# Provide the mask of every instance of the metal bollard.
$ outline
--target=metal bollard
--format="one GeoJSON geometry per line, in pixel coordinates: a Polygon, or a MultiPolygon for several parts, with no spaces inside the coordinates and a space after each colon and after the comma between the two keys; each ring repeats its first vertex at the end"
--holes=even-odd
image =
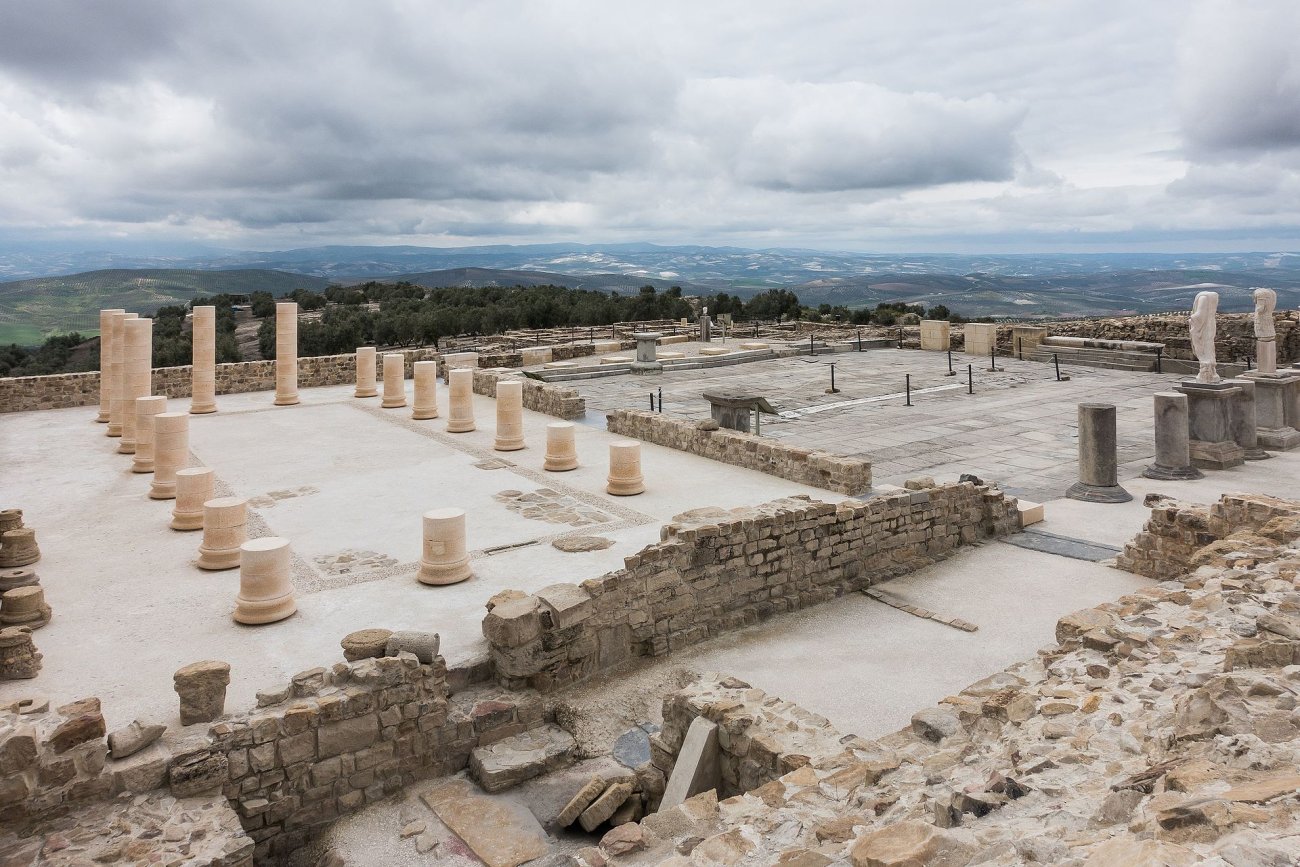
{"type": "Polygon", "coordinates": [[[1061,377],[1060,372],[1058,355],[1055,353],[1053,353],[1053,361],[1055,369],[1055,373],[1056,381],[1061,381],[1061,377]]]}
{"type": "Polygon", "coordinates": [[[950,348],[947,352],[948,372],[944,375],[949,376],[955,376],[957,372],[953,369],[952,358],[952,352],[950,348]]]}
{"type": "Polygon", "coordinates": [[[906,397],[905,406],[913,406],[910,397],[910,374],[905,374],[905,389],[906,397]]]}
{"type": "Polygon", "coordinates": [[[973,365],[968,364],[968,394],[973,394],[973,365]]]}

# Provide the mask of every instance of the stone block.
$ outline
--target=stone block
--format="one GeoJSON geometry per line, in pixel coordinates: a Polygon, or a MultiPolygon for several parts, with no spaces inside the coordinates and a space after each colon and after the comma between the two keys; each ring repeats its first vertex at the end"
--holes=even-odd
{"type": "Polygon", "coordinates": [[[611,784],[579,817],[579,821],[582,828],[589,833],[606,821],[624,804],[633,793],[633,783],[624,781],[619,781],[611,784]]]}
{"type": "Polygon", "coordinates": [[[374,743],[379,735],[378,720],[376,714],[370,714],[320,726],[318,733],[318,757],[323,759],[364,749],[374,743]]]}
{"type": "Polygon", "coordinates": [[[113,761],[109,767],[112,777],[114,792],[145,793],[161,787],[166,783],[171,759],[170,751],[160,744],[155,743],[131,755],[127,758],[113,761]]]}
{"type": "Polygon", "coordinates": [[[548,586],[537,591],[535,595],[542,604],[544,610],[550,617],[552,628],[565,629],[580,623],[589,617],[594,609],[592,597],[578,585],[570,583],[561,583],[548,586]]]}
{"type": "Polygon", "coordinates": [[[920,345],[922,350],[933,351],[947,351],[950,347],[950,323],[945,320],[922,320],[920,324],[920,345]]]}
{"type": "Polygon", "coordinates": [[[189,797],[218,789],[226,781],[229,765],[227,757],[221,753],[206,749],[197,749],[178,756],[170,767],[168,776],[173,795],[178,798],[189,797]]]}
{"type": "Polygon", "coordinates": [[[720,750],[718,739],[718,725],[703,717],[696,717],[691,723],[668,780],[660,809],[677,806],[700,792],[719,788],[721,783],[720,750]]]}
{"type": "Polygon", "coordinates": [[[566,766],[572,762],[576,745],[572,736],[558,727],[547,725],[512,736],[472,751],[470,761],[470,772],[484,790],[493,793],[503,791],[527,780],[566,766]]]}
{"type": "Polygon", "coordinates": [[[495,605],[482,622],[483,633],[490,643],[502,647],[511,648],[520,647],[541,637],[541,625],[539,611],[539,600],[532,595],[519,599],[510,599],[495,605]]]}
{"type": "Polygon", "coordinates": [[[217,661],[202,661],[185,666],[174,673],[174,688],[180,699],[180,715],[182,726],[215,720],[223,714],[226,689],[230,680],[230,667],[228,663],[217,661]]]}
{"type": "Polygon", "coordinates": [[[1024,500],[1017,500],[1017,510],[1019,514],[1021,527],[1026,527],[1044,521],[1044,508],[1043,504],[1024,500]]]}

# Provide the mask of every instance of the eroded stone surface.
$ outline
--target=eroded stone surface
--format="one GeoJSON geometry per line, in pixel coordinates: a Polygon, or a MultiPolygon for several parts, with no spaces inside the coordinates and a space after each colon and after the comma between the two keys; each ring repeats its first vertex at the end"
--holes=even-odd
{"type": "Polygon", "coordinates": [[[489,792],[499,792],[532,778],[572,763],[576,745],[572,736],[557,727],[548,724],[473,750],[470,759],[470,771],[483,789],[489,792]]]}

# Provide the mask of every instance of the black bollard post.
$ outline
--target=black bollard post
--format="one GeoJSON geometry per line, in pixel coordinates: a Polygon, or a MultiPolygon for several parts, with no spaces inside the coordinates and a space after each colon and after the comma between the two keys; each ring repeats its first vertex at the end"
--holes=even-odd
{"type": "Polygon", "coordinates": [[[957,374],[953,368],[952,359],[952,353],[951,349],[947,350],[948,372],[944,375],[949,376],[954,376],[957,374]]]}
{"type": "Polygon", "coordinates": [[[1055,370],[1056,381],[1061,381],[1061,378],[1059,364],[1059,359],[1057,354],[1053,352],[1053,359],[1055,370]]]}
{"type": "Polygon", "coordinates": [[[810,356],[815,356],[815,349],[814,336],[810,332],[810,356]]]}
{"type": "Polygon", "coordinates": [[[1021,338],[1016,338],[1016,355],[1017,359],[1023,361],[1023,346],[1021,338]]]}
{"type": "Polygon", "coordinates": [[[838,393],[835,382],[835,369],[836,363],[829,363],[830,371],[830,378],[831,380],[829,393],[833,394],[838,393]]]}
{"type": "Polygon", "coordinates": [[[990,349],[990,364],[989,371],[997,371],[996,364],[996,348],[995,344],[991,344],[990,349]]]}
{"type": "Polygon", "coordinates": [[[658,412],[662,414],[662,388],[658,388],[658,412]]]}
{"type": "Polygon", "coordinates": [[[973,365],[968,364],[968,394],[973,394],[973,365]]]}
{"type": "Polygon", "coordinates": [[[1162,373],[1162,362],[1163,346],[1159,346],[1157,350],[1156,366],[1156,370],[1157,374],[1162,373]]]}
{"type": "Polygon", "coordinates": [[[862,340],[861,329],[857,329],[857,334],[858,352],[862,352],[862,340]]]}
{"type": "Polygon", "coordinates": [[[912,406],[910,398],[910,374],[905,374],[905,387],[906,397],[905,406],[912,406]]]}
{"type": "Polygon", "coordinates": [[[904,329],[900,325],[899,332],[898,343],[898,347],[900,350],[904,348],[904,329]]]}
{"type": "Polygon", "coordinates": [[[650,411],[653,412],[655,411],[655,396],[652,391],[649,396],[650,406],[650,411]]]}

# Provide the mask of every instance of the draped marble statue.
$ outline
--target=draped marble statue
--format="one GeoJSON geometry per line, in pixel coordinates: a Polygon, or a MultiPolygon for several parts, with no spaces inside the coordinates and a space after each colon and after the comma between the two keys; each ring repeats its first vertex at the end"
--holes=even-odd
{"type": "Polygon", "coordinates": [[[1221,378],[1216,369],[1215,343],[1217,306],[1219,299],[1218,293],[1211,291],[1201,291],[1195,297],[1193,308],[1189,321],[1189,329],[1193,350],[1199,364],[1199,371],[1195,381],[1209,384],[1221,382],[1221,378]]]}
{"type": "Polygon", "coordinates": [[[1255,304],[1254,317],[1254,326],[1256,342],[1257,370],[1262,374],[1276,374],[1276,361],[1277,353],[1275,328],[1273,315],[1277,300],[1276,291],[1266,288],[1255,288],[1252,293],[1255,304]]]}

